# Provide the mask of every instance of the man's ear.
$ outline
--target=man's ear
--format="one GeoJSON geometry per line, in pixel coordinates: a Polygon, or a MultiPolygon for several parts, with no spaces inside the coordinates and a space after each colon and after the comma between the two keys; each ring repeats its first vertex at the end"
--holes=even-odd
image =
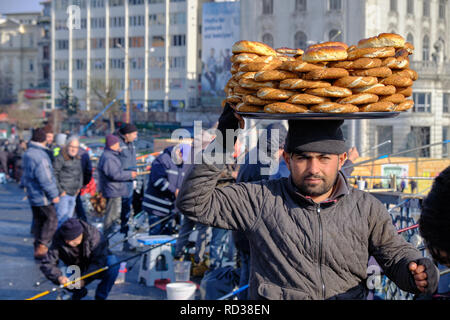
{"type": "Polygon", "coordinates": [[[291,170],[290,165],[290,158],[291,160],[290,154],[285,151],[283,151],[283,157],[286,163],[289,170],[289,171],[291,170]]]}
{"type": "Polygon", "coordinates": [[[338,155],[339,163],[339,170],[340,170],[347,159],[347,153],[345,152],[343,153],[338,155]]]}

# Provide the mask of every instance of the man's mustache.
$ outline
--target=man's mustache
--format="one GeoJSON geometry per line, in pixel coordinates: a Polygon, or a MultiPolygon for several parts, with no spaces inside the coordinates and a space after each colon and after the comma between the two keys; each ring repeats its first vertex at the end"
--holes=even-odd
{"type": "Polygon", "coordinates": [[[307,177],[306,175],[304,179],[306,180],[307,179],[316,179],[325,180],[323,176],[317,175],[308,175],[307,177]]]}

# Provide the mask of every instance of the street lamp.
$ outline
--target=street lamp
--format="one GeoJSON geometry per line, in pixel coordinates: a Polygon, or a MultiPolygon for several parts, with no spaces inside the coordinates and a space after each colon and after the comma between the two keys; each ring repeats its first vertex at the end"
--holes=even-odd
{"type": "Polygon", "coordinates": [[[125,93],[126,113],[125,123],[130,123],[130,94],[129,90],[130,90],[129,86],[130,82],[129,75],[129,63],[128,50],[124,50],[126,49],[119,43],[117,43],[116,46],[124,51],[125,57],[126,68],[125,72],[126,72],[125,89],[125,93]]]}

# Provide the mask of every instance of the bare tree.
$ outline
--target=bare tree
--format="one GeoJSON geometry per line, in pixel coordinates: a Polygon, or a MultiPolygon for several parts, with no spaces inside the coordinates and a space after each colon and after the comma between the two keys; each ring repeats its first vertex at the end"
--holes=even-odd
{"type": "MultiPolygon", "coordinates": [[[[109,80],[107,87],[104,80],[98,79],[91,79],[91,89],[94,97],[93,101],[97,111],[101,111],[116,98],[119,92],[119,89],[117,85],[115,85],[116,81],[109,80]]],[[[105,113],[106,117],[109,119],[110,125],[110,131],[113,132],[115,131],[115,121],[116,117],[119,117],[122,113],[119,102],[117,101],[112,105],[111,105],[105,113]]]]}
{"type": "Polygon", "coordinates": [[[18,129],[20,131],[33,128],[40,124],[43,121],[42,112],[38,107],[30,106],[27,108],[21,108],[16,105],[11,105],[7,110],[8,117],[15,122],[18,129]]]}

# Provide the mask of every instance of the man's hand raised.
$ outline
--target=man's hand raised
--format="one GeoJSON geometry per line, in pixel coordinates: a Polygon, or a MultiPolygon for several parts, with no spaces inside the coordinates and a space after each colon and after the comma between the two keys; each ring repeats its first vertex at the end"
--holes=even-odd
{"type": "Polygon", "coordinates": [[[431,260],[425,258],[421,258],[414,262],[410,262],[408,266],[409,270],[413,276],[415,284],[417,288],[421,293],[432,294],[437,290],[439,279],[439,275],[437,269],[434,265],[431,260]]]}

